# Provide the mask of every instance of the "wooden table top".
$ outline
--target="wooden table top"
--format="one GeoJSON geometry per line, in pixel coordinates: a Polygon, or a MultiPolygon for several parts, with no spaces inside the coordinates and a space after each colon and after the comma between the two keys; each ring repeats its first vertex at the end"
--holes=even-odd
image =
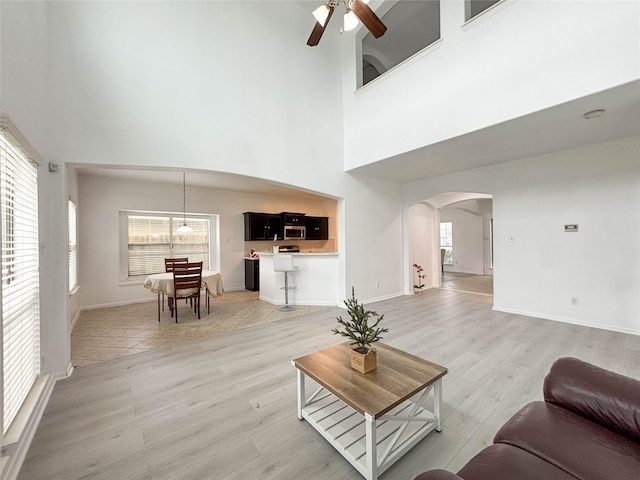
{"type": "Polygon", "coordinates": [[[374,347],[377,351],[377,369],[364,375],[350,367],[350,346],[348,341],[293,360],[293,365],[342,400],[361,414],[367,413],[376,418],[380,417],[393,408],[445,375],[448,372],[446,368],[379,342],[375,343],[374,347]]]}

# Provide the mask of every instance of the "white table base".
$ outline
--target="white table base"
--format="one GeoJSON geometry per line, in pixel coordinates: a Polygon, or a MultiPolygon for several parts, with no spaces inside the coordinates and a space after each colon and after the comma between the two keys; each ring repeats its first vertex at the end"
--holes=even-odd
{"type": "Polygon", "coordinates": [[[442,378],[416,394],[413,398],[402,403],[376,420],[370,414],[361,415],[333,394],[321,387],[307,399],[305,395],[305,374],[297,369],[298,418],[307,420],[328,442],[368,480],[375,480],[418,442],[434,430],[441,431],[442,378]],[[423,407],[424,401],[433,390],[434,411],[432,412],[423,407]]]}

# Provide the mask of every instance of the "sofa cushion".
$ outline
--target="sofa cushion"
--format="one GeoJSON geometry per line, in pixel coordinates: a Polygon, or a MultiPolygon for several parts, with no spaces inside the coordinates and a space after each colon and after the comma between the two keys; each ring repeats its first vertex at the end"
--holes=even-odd
{"type": "Polygon", "coordinates": [[[544,395],[545,401],[565,408],[577,414],[581,415],[617,432],[627,436],[636,442],[640,442],[640,381],[599,367],[574,358],[565,357],[555,361],[545,379],[544,386],[544,395]]]}
{"type": "Polygon", "coordinates": [[[446,470],[439,469],[429,470],[431,471],[424,472],[413,479],[416,480],[465,480],[453,473],[446,470]]]}
{"type": "Polygon", "coordinates": [[[486,448],[470,460],[456,475],[465,480],[577,480],[562,470],[555,467],[551,464],[517,447],[506,444],[495,444],[486,448]]]}
{"type": "Polygon", "coordinates": [[[627,437],[599,425],[556,405],[543,402],[532,402],[521,409],[500,429],[494,438],[494,442],[507,444],[519,447],[547,461],[577,478],[585,480],[630,480],[640,478],[640,444],[633,442],[627,437]]]}

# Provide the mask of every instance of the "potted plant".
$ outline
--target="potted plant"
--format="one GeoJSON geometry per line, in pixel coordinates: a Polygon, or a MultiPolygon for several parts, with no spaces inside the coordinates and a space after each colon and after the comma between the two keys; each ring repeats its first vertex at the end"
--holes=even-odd
{"type": "Polygon", "coordinates": [[[378,326],[383,319],[385,315],[380,315],[376,312],[365,309],[363,304],[359,304],[355,296],[354,286],[352,289],[352,298],[344,301],[351,320],[343,320],[341,316],[337,317],[337,321],[344,328],[340,329],[336,328],[332,330],[334,334],[338,334],[349,338],[353,347],[351,351],[351,367],[362,373],[366,373],[375,369],[377,365],[377,355],[375,349],[370,347],[370,345],[382,339],[381,334],[388,332],[388,328],[383,328],[378,326]]]}
{"type": "Polygon", "coordinates": [[[417,276],[418,280],[417,284],[413,284],[414,292],[420,292],[424,287],[423,279],[427,277],[426,276],[423,272],[425,271],[421,265],[414,263],[413,266],[416,271],[417,276]]]}

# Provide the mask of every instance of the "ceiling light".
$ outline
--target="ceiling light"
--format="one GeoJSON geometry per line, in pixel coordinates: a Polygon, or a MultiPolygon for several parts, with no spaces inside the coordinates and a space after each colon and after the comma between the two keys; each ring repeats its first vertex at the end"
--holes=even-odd
{"type": "Polygon", "coordinates": [[[350,8],[347,8],[344,15],[344,19],[343,30],[345,31],[349,31],[355,29],[358,24],[359,23],[357,18],[353,12],[350,8]]]}
{"type": "Polygon", "coordinates": [[[587,120],[593,119],[601,117],[605,114],[605,110],[603,109],[596,109],[583,114],[583,118],[587,120]]]}
{"type": "Polygon", "coordinates": [[[313,15],[316,19],[319,24],[323,26],[324,26],[330,11],[327,5],[325,4],[326,5],[322,5],[315,10],[313,11],[313,15]]]}
{"type": "Polygon", "coordinates": [[[386,32],[387,28],[380,19],[367,4],[369,0],[325,0],[325,3],[312,12],[316,22],[307,43],[310,46],[317,46],[336,8],[341,4],[345,7],[345,13],[343,17],[343,26],[340,30],[340,32],[352,30],[357,27],[360,21],[366,27],[373,37],[378,38],[382,36],[386,32]]]}
{"type": "Polygon", "coordinates": [[[181,234],[189,234],[193,233],[193,229],[186,224],[186,187],[185,174],[183,171],[183,224],[176,231],[176,233],[181,234]]]}

